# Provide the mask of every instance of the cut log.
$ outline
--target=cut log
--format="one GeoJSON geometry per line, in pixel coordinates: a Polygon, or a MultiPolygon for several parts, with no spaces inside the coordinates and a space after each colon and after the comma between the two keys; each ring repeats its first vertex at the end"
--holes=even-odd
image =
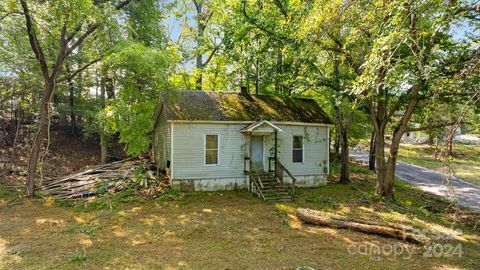
{"type": "Polygon", "coordinates": [[[374,234],[408,241],[417,244],[426,245],[431,243],[431,239],[424,235],[421,235],[415,232],[413,228],[406,226],[401,226],[390,224],[385,224],[358,219],[351,219],[341,216],[305,208],[298,208],[295,215],[303,222],[308,224],[345,229],[349,229],[370,234],[374,234]]]}

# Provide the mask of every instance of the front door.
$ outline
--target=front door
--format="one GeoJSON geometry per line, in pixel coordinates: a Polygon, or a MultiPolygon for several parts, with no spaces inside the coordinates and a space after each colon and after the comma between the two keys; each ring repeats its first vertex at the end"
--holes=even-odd
{"type": "Polygon", "coordinates": [[[263,136],[253,136],[251,137],[252,149],[252,167],[258,171],[262,171],[264,170],[263,163],[263,158],[264,160],[263,153],[264,153],[263,148],[263,136]]]}

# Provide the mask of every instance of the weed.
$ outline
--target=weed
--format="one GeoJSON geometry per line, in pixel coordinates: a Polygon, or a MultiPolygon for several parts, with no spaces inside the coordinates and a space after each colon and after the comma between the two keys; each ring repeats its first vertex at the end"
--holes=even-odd
{"type": "Polygon", "coordinates": [[[319,196],[315,194],[309,194],[305,197],[305,201],[308,202],[317,204],[325,206],[334,206],[336,203],[332,198],[319,196]]]}
{"type": "Polygon", "coordinates": [[[21,246],[17,246],[17,247],[12,248],[9,253],[11,255],[15,255],[20,256],[31,251],[31,249],[26,247],[21,246]]]}
{"type": "Polygon", "coordinates": [[[71,254],[67,257],[67,260],[72,263],[77,262],[85,262],[87,257],[86,250],[84,249],[81,250],[77,249],[76,251],[71,254]]]}
{"type": "Polygon", "coordinates": [[[99,225],[95,224],[80,224],[76,223],[69,226],[62,231],[60,232],[67,233],[82,233],[92,237],[96,236],[97,232],[103,228],[99,225]]]}
{"type": "Polygon", "coordinates": [[[155,200],[160,201],[171,201],[179,199],[183,197],[183,194],[180,190],[172,188],[167,188],[162,190],[158,193],[158,194],[155,200]]]}

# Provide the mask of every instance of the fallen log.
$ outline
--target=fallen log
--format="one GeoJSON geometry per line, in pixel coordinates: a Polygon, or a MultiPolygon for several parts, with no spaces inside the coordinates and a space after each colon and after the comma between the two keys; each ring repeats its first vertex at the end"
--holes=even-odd
{"type": "Polygon", "coordinates": [[[295,215],[304,223],[322,226],[345,229],[349,229],[370,234],[374,234],[408,241],[416,244],[427,245],[431,243],[431,239],[424,235],[416,233],[413,228],[406,226],[401,226],[390,224],[384,224],[376,222],[370,222],[366,220],[356,219],[351,219],[337,215],[328,213],[305,208],[298,208],[295,215]]]}

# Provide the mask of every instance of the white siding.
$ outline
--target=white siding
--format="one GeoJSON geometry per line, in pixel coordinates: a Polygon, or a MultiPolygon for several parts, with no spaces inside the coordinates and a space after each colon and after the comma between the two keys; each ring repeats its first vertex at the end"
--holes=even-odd
{"type": "MultiPolygon", "coordinates": [[[[328,128],[324,127],[301,126],[285,125],[279,125],[282,130],[283,131],[278,133],[278,157],[282,163],[290,172],[296,176],[323,175],[324,174],[324,162],[328,169],[328,161],[329,157],[328,148],[328,128]],[[293,138],[294,135],[302,135],[304,144],[303,151],[303,163],[293,163],[292,160],[293,138]]],[[[267,150],[273,147],[273,135],[266,138],[268,142],[267,150]]]]}
{"type": "Polygon", "coordinates": [[[152,148],[154,160],[157,166],[162,169],[166,169],[166,161],[170,159],[170,124],[167,123],[166,116],[163,110],[159,116],[159,117],[154,130],[153,143],[153,150],[152,148]]]}
{"type": "Polygon", "coordinates": [[[244,161],[246,136],[239,132],[246,125],[224,124],[198,124],[174,123],[173,146],[173,158],[172,162],[173,172],[172,178],[176,180],[187,179],[204,179],[244,177],[243,168],[244,161]],[[213,165],[205,165],[205,155],[204,151],[205,143],[205,134],[217,134],[219,137],[219,149],[218,158],[219,164],[213,165]]]}
{"type": "MultiPolygon", "coordinates": [[[[172,162],[173,172],[172,178],[176,180],[197,179],[213,179],[245,177],[244,172],[244,156],[248,156],[249,146],[249,136],[239,131],[247,125],[243,124],[216,124],[194,123],[174,123],[173,146],[173,158],[172,162]],[[204,154],[204,134],[219,134],[219,165],[205,165],[204,154]]],[[[328,167],[328,127],[320,127],[285,125],[278,125],[283,131],[278,133],[278,156],[281,162],[296,176],[324,176],[324,164],[328,167]],[[293,135],[304,135],[304,158],[303,163],[292,163],[293,135]]],[[[264,168],[268,170],[268,157],[273,156],[274,142],[274,134],[264,138],[264,168]]]]}

